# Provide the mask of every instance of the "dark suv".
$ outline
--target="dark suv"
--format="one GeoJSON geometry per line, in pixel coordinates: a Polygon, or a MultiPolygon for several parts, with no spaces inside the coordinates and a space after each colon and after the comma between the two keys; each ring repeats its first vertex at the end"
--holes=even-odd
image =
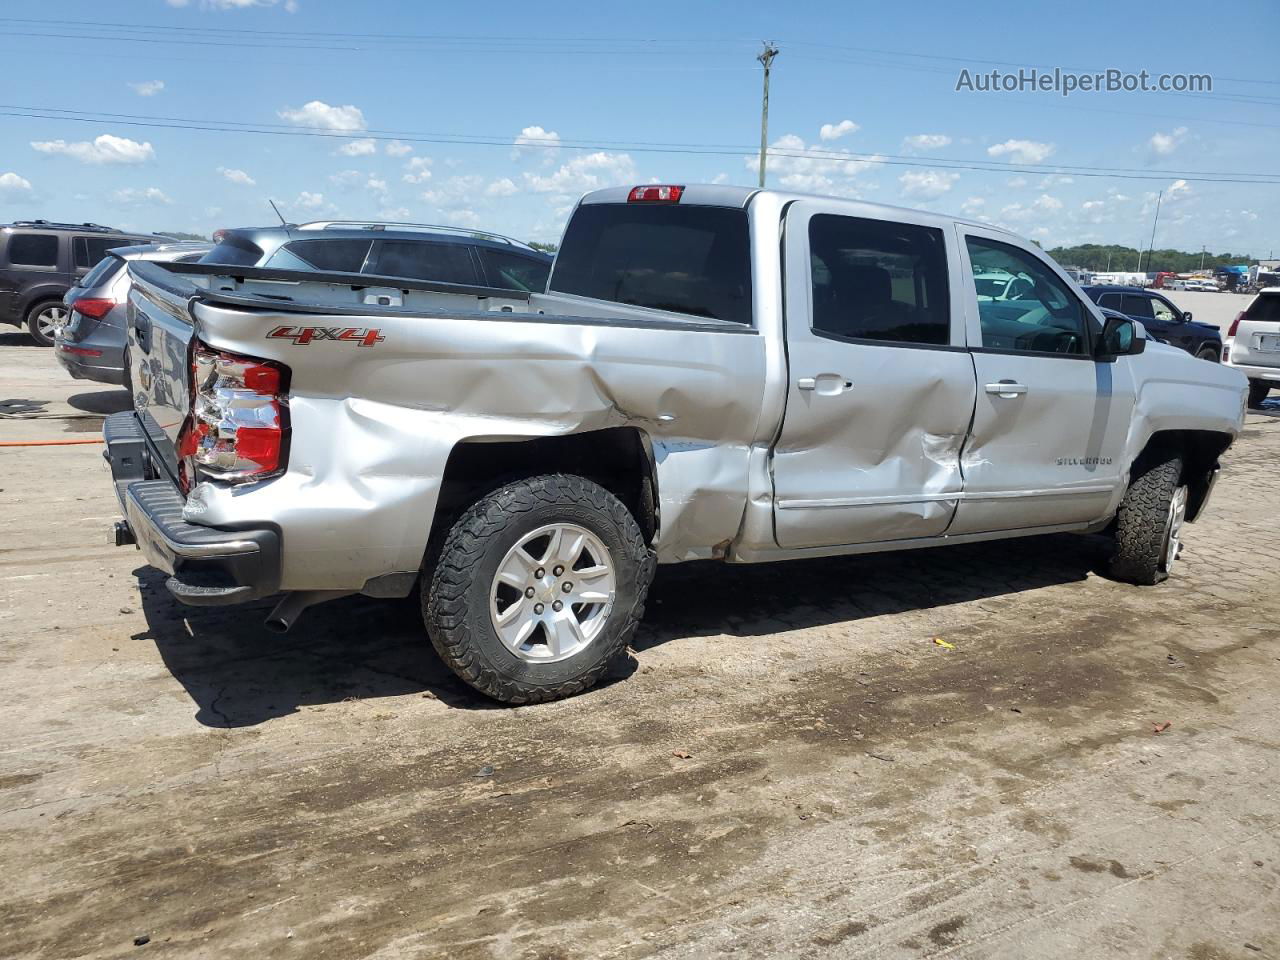
{"type": "Polygon", "coordinates": [[[0,322],[23,325],[40,346],[53,346],[55,333],[69,317],[62,302],[66,292],[113,248],[164,241],[170,238],[138,233],[129,233],[93,223],[72,224],[33,219],[0,226],[0,322]]]}
{"type": "Polygon", "coordinates": [[[267,266],[290,270],[366,274],[544,293],[553,258],[519,241],[484,231],[434,225],[364,221],[320,221],[306,224],[220,230],[214,233],[215,246],[200,262],[246,266],[267,266]]]}
{"type": "Polygon", "coordinates": [[[1181,310],[1158,292],[1137,287],[1096,285],[1082,287],[1085,293],[1101,307],[1114,310],[1142,323],[1152,337],[1180,348],[1205,360],[1220,362],[1222,354],[1222,337],[1218,327],[1192,321],[1192,314],[1181,310]]]}

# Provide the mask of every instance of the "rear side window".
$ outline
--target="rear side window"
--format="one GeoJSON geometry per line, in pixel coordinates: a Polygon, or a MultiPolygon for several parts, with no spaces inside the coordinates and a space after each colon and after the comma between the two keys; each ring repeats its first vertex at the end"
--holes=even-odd
{"type": "Polygon", "coordinates": [[[267,261],[267,265],[295,269],[342,273],[360,273],[373,241],[366,239],[316,239],[290,242],[267,261]]]}
{"type": "Polygon", "coordinates": [[[58,237],[54,235],[32,234],[14,234],[9,237],[8,254],[9,263],[16,266],[56,267],[58,258],[58,237]]]}
{"type": "Polygon", "coordinates": [[[1114,293],[1106,293],[1098,296],[1096,302],[1101,306],[1109,309],[1120,310],[1122,302],[1121,295],[1114,293]]]}
{"type": "Polygon", "coordinates": [[[941,230],[907,224],[834,215],[820,214],[811,218],[809,227],[813,309],[812,328],[816,333],[847,339],[942,345],[950,341],[950,321],[945,244],[941,230]]]}
{"type": "Polygon", "coordinates": [[[719,207],[633,204],[592,204],[580,206],[570,220],[549,285],[556,292],[746,324],[752,323],[749,234],[746,211],[719,207]]]}
{"type": "Polygon", "coordinates": [[[1264,294],[1256,297],[1253,303],[1247,308],[1246,315],[1249,320],[1263,322],[1280,322],[1280,295],[1270,294],[1264,294]]]}
{"type": "Polygon", "coordinates": [[[486,272],[488,283],[492,286],[523,291],[540,293],[545,291],[550,271],[550,262],[486,248],[480,248],[479,252],[486,272]]]}
{"type": "Polygon", "coordinates": [[[380,248],[374,270],[379,275],[417,280],[476,285],[479,280],[469,249],[459,244],[398,240],[380,241],[380,248]]]}
{"type": "Polygon", "coordinates": [[[213,248],[200,259],[200,263],[252,266],[258,264],[263,255],[262,249],[245,238],[232,234],[224,234],[215,244],[213,248]]]}
{"type": "Polygon", "coordinates": [[[125,246],[133,245],[137,242],[130,238],[120,238],[110,239],[98,237],[74,237],[73,241],[74,263],[77,268],[87,268],[100,262],[109,250],[125,246]]]}

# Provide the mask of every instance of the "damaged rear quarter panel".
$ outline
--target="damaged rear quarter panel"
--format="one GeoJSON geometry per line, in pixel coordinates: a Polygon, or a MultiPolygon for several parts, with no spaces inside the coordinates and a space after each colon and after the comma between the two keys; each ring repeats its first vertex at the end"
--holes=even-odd
{"type": "Polygon", "coordinates": [[[283,589],[360,589],[370,577],[419,568],[449,453],[458,442],[559,436],[624,426],[640,428],[651,440],[656,465],[661,526],[655,547],[664,561],[710,556],[711,546],[736,536],[747,498],[743,482],[764,386],[764,339],[749,328],[711,322],[645,322],[495,313],[405,315],[391,310],[366,317],[307,315],[306,324],[330,327],[379,327],[383,340],[370,348],[337,341],[296,342],[265,336],[276,326],[299,323],[296,315],[196,304],[201,339],[215,347],[280,361],[291,368],[291,447],[287,474],[267,483],[239,489],[202,484],[188,518],[213,525],[277,523],[285,534],[283,589]]]}

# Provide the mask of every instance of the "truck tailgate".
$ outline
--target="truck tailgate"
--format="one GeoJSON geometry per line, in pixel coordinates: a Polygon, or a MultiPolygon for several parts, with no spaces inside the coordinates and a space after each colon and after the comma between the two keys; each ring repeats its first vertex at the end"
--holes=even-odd
{"type": "Polygon", "coordinates": [[[193,284],[153,263],[139,261],[130,264],[131,287],[128,308],[127,360],[133,393],[133,404],[157,459],[176,481],[178,474],[176,439],[189,412],[191,374],[189,351],[195,332],[189,301],[199,292],[193,284]]]}

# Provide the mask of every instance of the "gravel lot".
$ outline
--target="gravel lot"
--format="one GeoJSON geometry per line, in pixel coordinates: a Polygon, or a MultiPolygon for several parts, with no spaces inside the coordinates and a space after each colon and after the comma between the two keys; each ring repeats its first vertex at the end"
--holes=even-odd
{"type": "Polygon", "coordinates": [[[1280,412],[1250,415],[1205,519],[1189,528],[1184,565],[1171,583],[1143,590],[1099,577],[1100,542],[1066,537],[748,568],[693,566],[662,570],[634,654],[602,688],[565,702],[510,710],[479,700],[438,665],[410,605],[351,598],[314,609],[284,638],[260,626],[269,604],[220,611],[181,608],[134,551],[105,544],[116,509],[96,440],[99,416],[126,403],[124,392],[75,382],[17,332],[0,334],[0,393],[6,409],[82,419],[0,420],[0,443],[88,440],[64,446],[0,447],[0,722],[6,732],[0,757],[0,955],[7,957],[605,958],[802,957],[1280,957],[1280,471],[1280,412]]]}

